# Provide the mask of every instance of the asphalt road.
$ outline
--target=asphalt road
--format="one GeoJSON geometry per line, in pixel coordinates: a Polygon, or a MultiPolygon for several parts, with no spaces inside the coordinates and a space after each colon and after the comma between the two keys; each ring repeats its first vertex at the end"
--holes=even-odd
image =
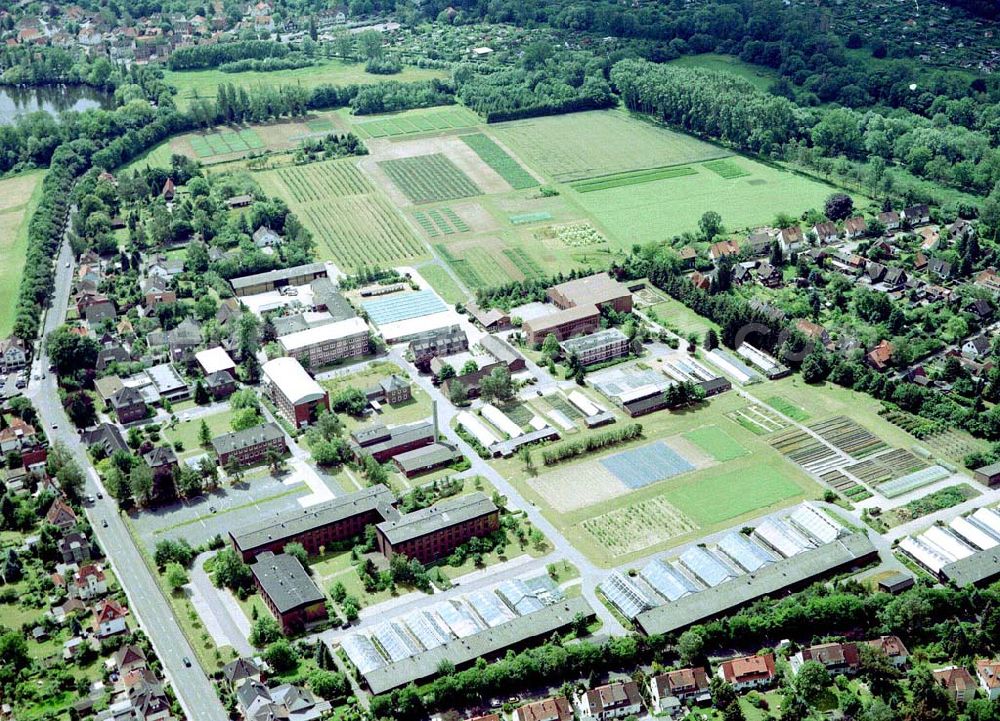
{"type": "MultiPolygon", "coordinates": [[[[41,343],[33,367],[27,395],[34,403],[50,441],[59,440],[67,445],[87,475],[86,492],[96,496],[99,490],[104,497],[85,509],[99,543],[118,576],[126,593],[131,611],[151,641],[188,721],[218,721],[229,717],[213,685],[205,673],[177,623],[170,606],[142,558],[114,502],[104,490],[84,447],[61,407],[54,374],[48,371],[49,361],[41,343]],[[46,376],[34,381],[35,373],[46,376]],[[183,660],[189,659],[190,667],[183,660]]],[[[72,283],[73,265],[68,243],[64,243],[58,255],[53,302],[44,319],[43,334],[47,334],[63,323],[72,283]]]]}

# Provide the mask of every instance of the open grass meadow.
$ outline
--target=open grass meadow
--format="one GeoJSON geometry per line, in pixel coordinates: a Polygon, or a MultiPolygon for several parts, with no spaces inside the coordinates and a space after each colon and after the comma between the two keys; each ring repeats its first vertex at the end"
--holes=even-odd
{"type": "MultiPolygon", "coordinates": [[[[601,566],[614,566],[729,528],[768,512],[820,497],[823,489],[771,447],[765,437],[758,437],[726,415],[746,405],[735,393],[726,393],[685,412],[657,412],[636,420],[643,425],[643,439],[557,467],[565,480],[557,492],[565,494],[567,511],[558,511],[539,490],[534,476],[529,475],[520,459],[498,459],[490,462],[502,474],[513,482],[582,552],[601,566]],[[702,450],[714,463],[611,497],[603,497],[588,506],[574,500],[591,492],[587,488],[573,486],[575,476],[580,475],[579,483],[587,485],[586,469],[598,459],[661,439],[679,439],[702,450]]],[[[580,430],[568,437],[576,441],[602,430],[580,430]]],[[[611,404],[589,388],[582,391],[607,407],[611,404]]],[[[615,410],[619,423],[629,422],[615,410]]]]}
{"type": "Polygon", "coordinates": [[[730,75],[742,78],[750,82],[759,89],[766,92],[778,77],[777,73],[769,69],[747,63],[734,56],[714,53],[705,53],[694,55],[685,55],[667,63],[669,64],[684,67],[707,70],[730,75]]]}
{"type": "Polygon", "coordinates": [[[202,420],[206,422],[213,437],[233,431],[231,425],[233,413],[227,410],[219,413],[203,416],[199,418],[180,421],[173,427],[165,426],[162,431],[164,438],[172,445],[178,442],[182,444],[182,449],[177,452],[180,457],[196,456],[207,451],[200,446],[199,434],[202,420]]]}
{"type": "Polygon", "coordinates": [[[3,260],[0,270],[0,294],[5,300],[0,306],[0,337],[6,337],[12,330],[17,308],[15,301],[17,297],[28,245],[28,222],[41,197],[41,182],[44,176],[44,171],[33,171],[16,175],[0,181],[0,256],[3,260]]]}
{"type": "Polygon", "coordinates": [[[358,168],[354,159],[343,159],[266,171],[254,176],[266,192],[283,198],[313,234],[319,259],[333,261],[341,269],[349,271],[366,264],[386,266],[409,263],[428,256],[427,250],[398,211],[383,194],[372,185],[358,168]]]}
{"type": "Polygon", "coordinates": [[[418,272],[446,303],[454,304],[466,302],[467,297],[454,279],[443,266],[435,263],[428,263],[417,268],[418,272]]]}
{"type": "Polygon", "coordinates": [[[806,177],[742,157],[732,156],[723,162],[687,165],[696,172],[660,179],[580,193],[578,202],[605,227],[620,247],[627,248],[633,244],[663,240],[686,231],[697,231],[698,219],[707,211],[714,210],[721,214],[725,227],[731,231],[769,223],[780,211],[796,215],[808,209],[821,208],[832,190],[830,186],[806,177]]]}
{"type": "MultiPolygon", "coordinates": [[[[329,59],[308,67],[280,71],[227,73],[212,69],[192,71],[164,71],[165,82],[178,88],[176,102],[180,110],[185,110],[197,99],[216,99],[219,85],[230,84],[250,90],[260,87],[273,87],[287,85],[299,85],[305,88],[313,88],[320,85],[374,84],[388,78],[364,72],[364,64],[329,59]]],[[[402,72],[389,78],[394,81],[411,82],[436,78],[441,79],[447,77],[447,71],[424,69],[406,66],[402,72]]]]}
{"type": "Polygon", "coordinates": [[[610,110],[585,112],[500,123],[491,128],[496,137],[524,161],[560,183],[641,170],[645,170],[717,159],[731,155],[729,151],[683,134],[672,131],[632,117],[624,111],[610,110]]]}

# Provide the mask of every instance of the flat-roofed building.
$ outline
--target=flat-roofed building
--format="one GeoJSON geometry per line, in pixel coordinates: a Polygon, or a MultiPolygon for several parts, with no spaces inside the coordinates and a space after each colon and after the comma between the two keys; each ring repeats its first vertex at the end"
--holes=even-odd
{"type": "Polygon", "coordinates": [[[587,305],[595,305],[601,309],[609,307],[620,313],[627,313],[632,311],[632,294],[625,285],[610,277],[606,271],[597,274],[561,283],[548,289],[547,296],[559,307],[563,309],[587,305]]]}
{"type": "Polygon", "coordinates": [[[583,366],[588,366],[628,355],[630,350],[630,341],[626,335],[616,328],[609,328],[589,335],[568,339],[559,344],[564,357],[569,357],[575,355],[583,366]]]}
{"type": "Polygon", "coordinates": [[[499,508],[481,491],[447,499],[433,506],[377,524],[376,529],[380,551],[387,557],[399,553],[426,563],[441,558],[473,537],[485,536],[499,529],[499,508]]]}
{"type": "Polygon", "coordinates": [[[298,559],[287,553],[275,554],[268,552],[259,555],[254,563],[250,566],[256,586],[269,609],[279,623],[285,635],[302,631],[307,625],[325,620],[327,613],[324,595],[312,580],[298,559]]]}
{"type": "Polygon", "coordinates": [[[442,442],[435,442],[426,446],[394,456],[393,461],[398,468],[408,479],[454,463],[462,459],[462,454],[453,444],[442,442]]]}
{"type": "Polygon", "coordinates": [[[307,285],[318,278],[328,277],[325,264],[317,262],[273,271],[234,278],[229,281],[237,298],[271,291],[288,285],[297,286],[307,285]]]}
{"type": "Polygon", "coordinates": [[[595,304],[586,304],[565,309],[540,317],[524,321],[522,325],[522,329],[529,344],[541,344],[549,334],[554,335],[558,341],[562,341],[577,335],[581,335],[593,332],[600,328],[600,312],[595,304]]]}
{"type": "Polygon", "coordinates": [[[284,353],[313,368],[319,368],[341,360],[363,356],[370,352],[369,330],[367,325],[360,317],[355,317],[310,328],[282,336],[278,341],[284,353]]]}
{"type": "Polygon", "coordinates": [[[276,423],[263,423],[240,431],[229,432],[213,438],[211,442],[220,464],[224,467],[234,463],[240,466],[249,466],[258,464],[265,460],[269,449],[284,455],[288,450],[284,433],[276,423]]]}
{"type": "Polygon", "coordinates": [[[301,543],[310,555],[318,554],[321,549],[331,544],[349,539],[362,533],[366,525],[374,525],[388,518],[398,516],[392,505],[395,501],[393,494],[386,486],[379,484],[313,506],[294,513],[263,520],[250,526],[230,532],[231,543],[244,562],[248,562],[263,552],[279,552],[290,542],[301,543]]]}
{"type": "Polygon", "coordinates": [[[294,426],[298,428],[313,422],[321,409],[329,411],[329,400],[328,393],[307,373],[297,359],[286,357],[269,360],[262,367],[262,379],[265,392],[275,404],[282,415],[294,426]]]}

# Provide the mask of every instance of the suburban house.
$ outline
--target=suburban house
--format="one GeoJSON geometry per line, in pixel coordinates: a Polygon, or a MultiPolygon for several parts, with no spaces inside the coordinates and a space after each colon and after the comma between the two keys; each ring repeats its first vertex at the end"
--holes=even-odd
{"type": "Polygon", "coordinates": [[[976,275],[974,282],[975,285],[986,289],[994,293],[1000,293],[1000,276],[995,267],[989,267],[976,275]]]}
{"type": "Polygon", "coordinates": [[[712,244],[709,249],[709,255],[712,260],[716,262],[724,256],[735,256],[739,254],[740,250],[739,245],[733,240],[723,240],[712,244]]]}
{"type": "Polygon", "coordinates": [[[148,412],[145,400],[142,394],[136,387],[124,386],[111,395],[111,406],[115,413],[119,424],[126,425],[145,418],[148,412]]]}
{"type": "Polygon", "coordinates": [[[733,685],[736,691],[740,691],[770,686],[777,679],[774,654],[768,653],[763,655],[748,656],[729,660],[721,663],[716,674],[725,681],[733,685]]]}
{"type": "Polygon", "coordinates": [[[642,701],[638,686],[634,680],[617,681],[579,693],[576,698],[576,705],[579,710],[581,719],[594,719],[598,721],[603,721],[637,715],[642,711],[642,701]]]}
{"type": "Polygon", "coordinates": [[[879,222],[883,224],[888,232],[896,230],[900,227],[900,218],[899,213],[893,211],[879,212],[878,218],[879,222]]]}
{"type": "Polygon", "coordinates": [[[50,507],[45,517],[46,523],[53,525],[62,531],[66,531],[77,525],[78,519],[73,509],[60,498],[56,498],[50,507]]]}
{"type": "Polygon", "coordinates": [[[832,222],[826,221],[814,225],[812,229],[820,243],[827,244],[834,243],[838,238],[838,233],[836,224],[832,222]]]}
{"type": "Polygon", "coordinates": [[[790,657],[789,661],[792,672],[797,674],[803,663],[810,661],[815,661],[823,665],[831,675],[835,676],[839,674],[852,675],[857,672],[860,666],[860,657],[857,645],[853,642],[843,643],[834,642],[807,647],[790,657]]]}
{"type": "Polygon", "coordinates": [[[892,358],[893,350],[893,345],[887,340],[883,340],[865,355],[866,361],[870,367],[877,371],[882,372],[888,368],[892,358]]]}
{"type": "Polygon", "coordinates": [[[255,681],[259,683],[263,681],[263,673],[261,668],[255,660],[245,657],[239,657],[224,666],[222,670],[223,678],[231,690],[234,690],[247,681],[255,681]]]}
{"type": "Polygon", "coordinates": [[[667,710],[664,705],[664,701],[668,698],[675,698],[682,703],[689,700],[701,702],[711,699],[709,675],[703,667],[696,668],[686,668],[657,675],[650,678],[650,696],[654,712],[663,712],[667,710]]]}
{"type": "Polygon", "coordinates": [[[996,660],[981,659],[976,662],[976,670],[980,685],[989,700],[994,701],[1000,697],[1000,661],[996,660]]]}
{"type": "Polygon", "coordinates": [[[848,239],[857,239],[865,236],[868,231],[867,223],[864,217],[860,216],[855,216],[844,221],[844,228],[845,234],[848,239]]]}
{"type": "Polygon", "coordinates": [[[564,697],[560,696],[529,703],[516,709],[512,716],[513,721],[571,721],[575,718],[569,701],[564,697]]]}
{"type": "Polygon", "coordinates": [[[123,606],[113,599],[102,599],[95,610],[95,619],[94,626],[97,637],[103,639],[127,631],[126,618],[129,612],[123,606]]]}
{"type": "Polygon", "coordinates": [[[69,595],[85,601],[93,599],[106,594],[108,589],[105,575],[103,571],[93,564],[86,564],[74,573],[71,581],[68,586],[69,595]]]}
{"type": "Polygon", "coordinates": [[[974,697],[978,686],[977,681],[965,667],[957,666],[951,666],[932,671],[935,680],[946,689],[956,704],[963,705],[974,697]]]}
{"type": "Polygon", "coordinates": [[[877,650],[885,654],[896,667],[903,667],[908,663],[909,655],[908,649],[898,636],[888,635],[867,641],[868,645],[877,650]]]}
{"type": "Polygon", "coordinates": [[[786,228],[781,229],[778,234],[778,241],[782,251],[786,256],[791,253],[801,250],[805,245],[803,232],[799,226],[791,226],[786,228]]]}
{"type": "Polygon", "coordinates": [[[930,214],[928,205],[924,204],[919,204],[905,208],[902,212],[902,217],[912,226],[930,222],[930,214]]]}

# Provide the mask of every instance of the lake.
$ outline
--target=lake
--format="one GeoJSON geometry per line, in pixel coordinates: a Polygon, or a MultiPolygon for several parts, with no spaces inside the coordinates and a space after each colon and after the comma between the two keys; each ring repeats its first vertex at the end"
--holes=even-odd
{"type": "Polygon", "coordinates": [[[52,86],[30,87],[0,86],[0,125],[13,123],[16,117],[32,112],[42,110],[52,115],[68,110],[81,111],[96,108],[113,108],[113,99],[111,94],[88,86],[75,85],[73,86],[52,86]]]}

